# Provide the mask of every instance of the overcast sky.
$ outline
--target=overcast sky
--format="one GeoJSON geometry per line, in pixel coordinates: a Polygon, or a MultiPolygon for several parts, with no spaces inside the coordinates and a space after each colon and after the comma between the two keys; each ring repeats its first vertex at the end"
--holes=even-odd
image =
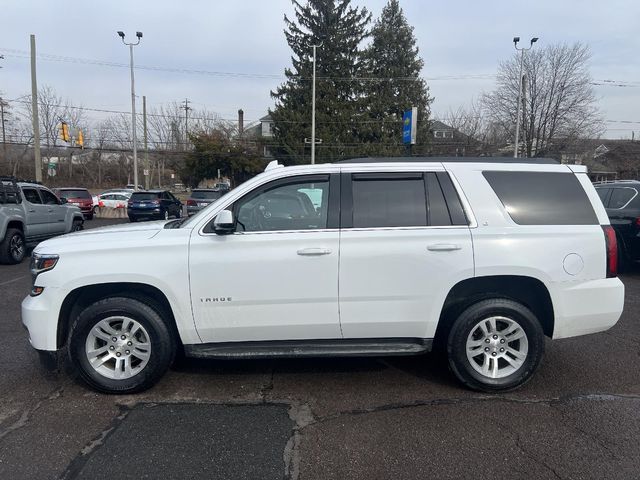
{"type": "MultiPolygon", "coordinates": [[[[230,76],[136,69],[137,94],[147,96],[148,105],[158,105],[188,97],[196,108],[206,107],[229,119],[236,119],[238,108],[243,108],[248,121],[259,119],[272,105],[269,92],[281,82],[283,69],[290,65],[290,52],[283,34],[283,15],[294,12],[290,0],[185,0],[181,1],[153,0],[67,1],[3,0],[1,10],[0,53],[6,56],[0,63],[0,92],[8,100],[30,91],[28,51],[30,33],[36,34],[38,53],[128,64],[129,54],[115,33],[123,29],[132,40],[136,29],[144,33],[141,45],[135,49],[136,63],[140,65],[189,70],[254,74],[245,76],[230,76]]],[[[491,89],[498,62],[513,54],[512,37],[540,37],[539,46],[549,43],[583,41],[592,49],[591,72],[595,80],[613,80],[626,86],[595,86],[603,116],[608,120],[606,136],[610,138],[630,137],[633,129],[640,135],[640,2],[633,0],[586,1],[582,0],[442,1],[400,0],[408,20],[414,27],[420,52],[426,63],[423,73],[434,97],[433,112],[437,118],[491,89]],[[477,75],[482,78],[446,80],[437,77],[477,75]]],[[[129,73],[127,68],[38,59],[38,85],[50,85],[60,94],[85,107],[128,111],[130,107],[129,73]]],[[[387,0],[352,0],[354,5],[365,6],[377,17],[387,0]]],[[[101,119],[100,113],[88,112],[91,119],[101,119]]]]}

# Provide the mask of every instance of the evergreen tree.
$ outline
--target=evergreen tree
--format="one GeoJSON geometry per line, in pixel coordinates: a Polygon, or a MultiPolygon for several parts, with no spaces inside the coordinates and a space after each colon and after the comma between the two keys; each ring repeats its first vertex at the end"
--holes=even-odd
{"type": "Polygon", "coordinates": [[[275,101],[275,108],[271,113],[274,123],[274,135],[277,146],[274,150],[275,156],[287,163],[309,163],[310,147],[304,143],[304,138],[311,139],[311,113],[312,45],[318,45],[316,59],[316,138],[323,141],[316,148],[316,162],[325,162],[355,155],[359,140],[357,136],[361,89],[357,79],[363,72],[363,61],[360,46],[368,34],[367,29],[371,17],[368,11],[351,6],[351,0],[309,0],[303,3],[296,0],[292,0],[295,7],[295,22],[285,16],[285,35],[292,52],[292,67],[285,69],[286,82],[271,94],[275,101]]]}
{"type": "Polygon", "coordinates": [[[425,80],[419,77],[424,63],[419,53],[412,27],[408,23],[398,0],[389,0],[371,31],[372,40],[365,53],[366,75],[372,79],[364,83],[363,110],[367,112],[368,121],[361,124],[361,138],[369,144],[369,154],[374,155],[404,155],[407,149],[402,145],[402,112],[414,106],[418,107],[418,117],[416,143],[413,149],[414,154],[426,153],[429,140],[429,122],[431,98],[425,80]]]}

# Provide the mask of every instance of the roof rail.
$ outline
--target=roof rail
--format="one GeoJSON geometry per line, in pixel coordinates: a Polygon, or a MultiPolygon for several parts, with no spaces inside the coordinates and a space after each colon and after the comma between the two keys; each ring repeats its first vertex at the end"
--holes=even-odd
{"type": "Polygon", "coordinates": [[[336,161],[335,163],[385,163],[408,162],[441,163],[507,163],[530,164],[561,164],[557,160],[549,158],[536,158],[490,157],[446,157],[424,156],[420,157],[414,156],[409,157],[378,157],[356,158],[336,161]]]}

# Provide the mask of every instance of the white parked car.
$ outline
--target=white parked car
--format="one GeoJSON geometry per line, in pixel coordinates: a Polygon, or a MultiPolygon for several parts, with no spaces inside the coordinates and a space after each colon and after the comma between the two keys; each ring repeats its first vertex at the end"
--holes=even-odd
{"type": "Polygon", "coordinates": [[[274,165],[189,219],[114,226],[43,242],[32,256],[33,291],[22,303],[22,315],[32,346],[48,359],[64,348],[81,377],[93,388],[107,392],[136,392],[152,386],[169,367],[179,346],[191,357],[218,358],[380,355],[422,354],[439,345],[446,350],[453,373],[470,388],[489,392],[517,388],[530,378],[542,359],[546,337],[557,339],[605,331],[617,323],[623,308],[624,286],[616,276],[616,240],[604,208],[583,166],[561,165],[545,159],[459,159],[411,158],[286,167],[274,165]]]}
{"type": "Polygon", "coordinates": [[[97,208],[126,208],[129,200],[133,192],[129,191],[113,191],[111,192],[103,193],[97,197],[97,208]]]}

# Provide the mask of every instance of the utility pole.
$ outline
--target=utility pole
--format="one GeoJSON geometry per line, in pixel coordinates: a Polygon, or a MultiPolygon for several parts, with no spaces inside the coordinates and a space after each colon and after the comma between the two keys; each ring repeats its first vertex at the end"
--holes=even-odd
{"type": "Polygon", "coordinates": [[[312,121],[311,144],[311,164],[315,164],[315,137],[316,123],[315,119],[316,101],[316,51],[317,45],[313,45],[313,67],[312,90],[312,121]]]}
{"type": "Polygon", "coordinates": [[[516,126],[515,139],[514,154],[514,158],[518,158],[519,140],[520,114],[521,110],[521,100],[523,85],[522,79],[522,75],[524,56],[525,52],[532,49],[534,43],[538,41],[538,37],[533,37],[530,41],[530,48],[518,48],[517,44],[520,40],[520,37],[514,37],[513,40],[515,49],[521,52],[520,67],[518,92],[516,126]]]}
{"type": "Polygon", "coordinates": [[[184,150],[187,150],[188,142],[188,113],[192,108],[188,106],[190,102],[186,97],[183,103],[185,105],[184,106],[180,108],[184,108],[185,112],[185,135],[184,150]]]}
{"type": "Polygon", "coordinates": [[[3,154],[3,161],[5,161],[9,166],[7,155],[6,142],[5,125],[4,110],[5,104],[2,98],[0,96],[0,121],[2,128],[2,132],[3,154]]]}
{"type": "Polygon", "coordinates": [[[137,145],[136,130],[135,96],[134,64],[133,47],[139,44],[143,36],[142,32],[136,32],[137,42],[135,43],[129,43],[125,42],[125,34],[121,31],[116,32],[121,37],[123,44],[129,46],[130,52],[130,65],[131,87],[132,113],[132,140],[133,144],[132,148],[133,152],[134,174],[134,191],[137,191],[139,183],[138,178],[137,145]]]}
{"type": "Polygon", "coordinates": [[[36,74],[36,50],[35,35],[31,33],[30,38],[31,75],[32,99],[32,115],[34,139],[35,178],[37,182],[42,182],[42,167],[40,145],[40,135],[38,109],[38,94],[36,74]]]}
{"type": "Polygon", "coordinates": [[[145,189],[149,191],[151,178],[150,177],[151,173],[149,163],[148,150],[147,123],[146,100],[146,96],[143,96],[143,134],[144,138],[145,160],[145,173],[146,171],[145,180],[145,189]]]}

